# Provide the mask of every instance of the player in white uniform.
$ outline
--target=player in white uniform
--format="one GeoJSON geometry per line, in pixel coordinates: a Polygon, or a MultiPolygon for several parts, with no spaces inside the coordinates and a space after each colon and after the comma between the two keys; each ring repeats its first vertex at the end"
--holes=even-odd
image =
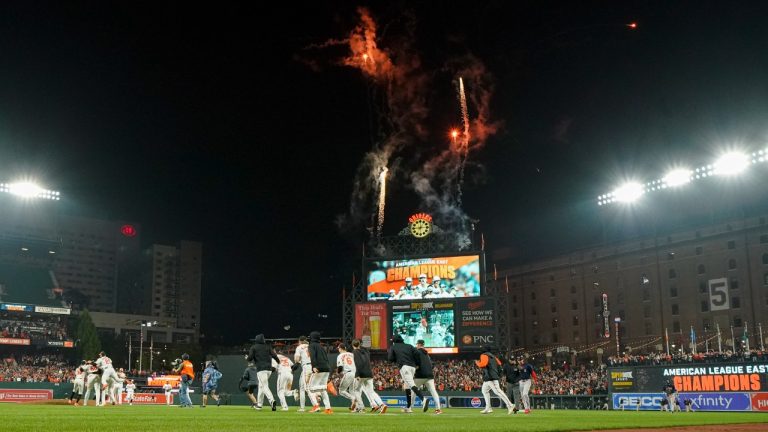
{"type": "Polygon", "coordinates": [[[87,364],[87,374],[85,377],[85,388],[86,388],[83,405],[87,407],[90,397],[92,389],[95,395],[95,406],[101,406],[102,402],[101,395],[101,379],[98,367],[94,363],[89,361],[87,364]]]}
{"type": "Polygon", "coordinates": [[[131,405],[134,398],[134,394],[136,386],[132,380],[128,380],[126,386],[126,400],[130,406],[131,405]]]}
{"type": "MultiPolygon", "coordinates": [[[[295,362],[300,365],[301,369],[299,388],[299,398],[300,406],[298,410],[300,412],[305,412],[305,403],[307,395],[309,395],[309,379],[312,373],[311,361],[309,356],[308,343],[307,339],[304,335],[299,338],[299,344],[295,350],[294,359],[295,362]]],[[[310,395],[310,401],[313,401],[312,397],[310,395]]]]}
{"type": "Polygon", "coordinates": [[[82,361],[80,366],[77,367],[75,371],[75,377],[73,381],[73,388],[72,392],[68,401],[69,404],[73,404],[73,400],[74,398],[74,406],[78,406],[81,398],[84,392],[85,381],[85,377],[87,373],[87,369],[88,367],[85,361],[82,361]],[[75,400],[75,395],[78,397],[75,400]]]}
{"type": "Polygon", "coordinates": [[[356,371],[353,354],[347,350],[347,348],[343,343],[338,346],[339,354],[336,362],[337,372],[343,374],[339,384],[339,394],[351,401],[350,410],[355,410],[357,400],[355,392],[355,375],[356,371]]]}
{"type": "MultiPolygon", "coordinates": [[[[101,370],[101,405],[103,406],[109,386],[115,382],[122,382],[118,377],[116,372],[113,367],[111,360],[103,351],[99,353],[99,357],[94,364],[101,370]]],[[[116,403],[113,399],[112,404],[116,403]]]]}
{"type": "Polygon", "coordinates": [[[117,376],[120,381],[113,381],[110,387],[110,391],[109,396],[112,401],[122,405],[123,399],[124,384],[126,377],[126,375],[123,368],[120,368],[117,372],[117,376]]]}
{"type": "Polygon", "coordinates": [[[289,409],[288,405],[285,399],[286,395],[295,396],[291,389],[293,382],[293,374],[292,370],[293,362],[281,353],[277,354],[277,356],[280,361],[279,363],[272,359],[272,365],[276,370],[278,375],[277,380],[277,394],[283,411],[288,411],[289,409]]]}
{"type": "Polygon", "coordinates": [[[170,406],[171,405],[171,401],[172,387],[170,383],[166,382],[162,387],[165,395],[166,401],[166,405],[170,406]]]}

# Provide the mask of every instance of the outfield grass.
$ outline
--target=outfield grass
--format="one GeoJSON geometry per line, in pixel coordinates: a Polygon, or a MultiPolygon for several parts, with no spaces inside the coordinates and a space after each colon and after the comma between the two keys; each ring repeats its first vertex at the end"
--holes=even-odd
{"type": "Polygon", "coordinates": [[[351,414],[344,408],[338,408],[333,415],[296,413],[293,406],[290,412],[255,411],[246,406],[235,406],[181,409],[176,406],[155,406],[81,407],[26,404],[0,404],[0,431],[107,431],[166,432],[201,431],[212,432],[226,430],[249,432],[255,430],[266,430],[292,432],[345,431],[363,432],[414,431],[422,432],[467,431],[528,431],[537,432],[646,427],[651,428],[675,426],[736,423],[768,423],[768,413],[680,413],[597,411],[562,411],[540,410],[528,415],[518,414],[509,417],[503,409],[488,415],[481,415],[479,410],[465,409],[449,409],[441,416],[420,413],[405,414],[393,409],[385,415],[351,414]]]}

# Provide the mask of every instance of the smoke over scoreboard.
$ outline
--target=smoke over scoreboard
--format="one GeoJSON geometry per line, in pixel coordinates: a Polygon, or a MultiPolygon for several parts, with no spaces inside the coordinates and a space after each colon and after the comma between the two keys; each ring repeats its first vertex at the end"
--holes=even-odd
{"type": "Polygon", "coordinates": [[[667,382],[671,382],[677,391],[680,400],[690,399],[694,410],[711,411],[768,411],[768,363],[754,362],[752,363],[718,363],[617,367],[609,369],[609,387],[614,409],[647,410],[659,410],[663,399],[662,388],[667,382]]]}

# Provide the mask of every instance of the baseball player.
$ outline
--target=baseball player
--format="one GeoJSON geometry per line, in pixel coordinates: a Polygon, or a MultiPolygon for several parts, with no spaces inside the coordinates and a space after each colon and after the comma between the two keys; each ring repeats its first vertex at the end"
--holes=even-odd
{"type": "Polygon", "coordinates": [[[86,388],[83,405],[87,407],[91,392],[93,390],[95,397],[95,406],[102,406],[101,391],[101,377],[99,368],[92,362],[88,361],[86,364],[85,388],[86,388]]]}
{"type": "Polygon", "coordinates": [[[312,373],[311,361],[309,355],[308,341],[306,336],[299,336],[299,344],[295,351],[294,358],[294,362],[301,367],[300,381],[299,386],[299,407],[298,412],[305,412],[305,406],[306,396],[309,395],[311,403],[313,400],[308,387],[309,379],[312,373]]]}
{"type": "MultiPolygon", "coordinates": [[[[418,363],[420,367],[416,370],[414,382],[418,388],[426,387],[430,393],[435,407],[435,414],[442,414],[441,406],[439,396],[436,390],[434,379],[434,375],[431,360],[427,352],[424,348],[424,340],[418,340],[416,344],[416,349],[420,356],[418,363]]],[[[423,412],[427,412],[429,407],[429,400],[425,398],[422,398],[423,407],[422,408],[423,412]]]]}
{"type": "Polygon", "coordinates": [[[309,412],[319,412],[320,408],[316,393],[320,393],[325,409],[325,414],[333,414],[328,393],[328,380],[330,368],[327,354],[320,343],[320,333],[314,330],[310,335],[309,353],[312,369],[308,387],[310,392],[310,398],[313,404],[313,409],[309,412]]]}
{"type": "Polygon", "coordinates": [[[83,360],[79,366],[75,370],[75,377],[73,381],[73,389],[69,398],[68,403],[73,405],[73,401],[75,394],[77,397],[74,402],[74,406],[79,406],[79,402],[83,394],[84,390],[85,381],[85,377],[87,373],[87,367],[86,361],[83,360]]]}
{"type": "Polygon", "coordinates": [[[519,360],[520,370],[520,379],[519,383],[522,403],[524,408],[524,414],[530,414],[530,403],[529,394],[533,380],[534,384],[537,380],[537,376],[532,365],[526,362],[525,358],[521,357],[519,360]]]}
{"type": "Polygon", "coordinates": [[[418,278],[420,283],[414,288],[414,294],[415,298],[422,298],[429,290],[430,286],[427,282],[427,274],[420,274],[418,278]]]}
{"type": "MultiPolygon", "coordinates": [[[[110,358],[106,356],[105,352],[101,351],[98,358],[95,363],[101,372],[101,406],[103,406],[110,386],[117,382],[122,383],[117,374],[113,366],[110,358]]],[[[115,404],[115,400],[113,399],[111,404],[115,404]]]]}
{"type": "Polygon", "coordinates": [[[126,391],[126,400],[130,406],[132,403],[134,399],[134,394],[136,387],[136,386],[132,380],[127,380],[127,384],[125,385],[126,391]]]}
{"type": "Polygon", "coordinates": [[[674,413],[677,409],[678,412],[680,409],[677,403],[677,391],[672,381],[668,380],[665,384],[662,390],[668,402],[668,408],[670,412],[674,413]]]}
{"type": "Polygon", "coordinates": [[[411,408],[413,400],[412,394],[414,394],[423,399],[423,395],[414,382],[414,377],[420,356],[417,350],[411,345],[404,343],[402,336],[398,334],[393,337],[393,343],[390,347],[388,353],[388,361],[398,364],[400,367],[400,374],[403,381],[403,386],[406,396],[406,407],[402,412],[409,413],[413,413],[411,408]]]}
{"type": "Polygon", "coordinates": [[[490,345],[483,347],[484,352],[476,363],[478,367],[482,368],[483,374],[483,384],[481,389],[485,402],[485,408],[481,414],[487,414],[492,412],[490,393],[492,391],[507,405],[508,414],[513,414],[515,407],[506,395],[501,389],[499,385],[499,380],[502,374],[502,362],[496,356],[492,354],[490,345]]]}
{"type": "Polygon", "coordinates": [[[519,381],[520,381],[520,371],[516,360],[511,356],[503,366],[503,369],[507,384],[507,396],[515,407],[513,410],[513,414],[515,414],[519,411],[518,407],[522,406],[519,381]]]}
{"type": "Polygon", "coordinates": [[[263,334],[259,334],[254,339],[254,343],[251,347],[248,355],[247,360],[255,365],[258,371],[259,383],[257,401],[257,409],[261,409],[264,397],[266,397],[272,411],[276,411],[276,406],[277,402],[274,397],[269,386],[269,379],[272,373],[272,360],[279,362],[276,354],[270,345],[266,343],[266,340],[263,334]]]}
{"type": "Polygon", "coordinates": [[[355,411],[356,409],[356,397],[354,391],[356,369],[353,354],[347,350],[347,347],[343,343],[338,346],[339,353],[336,364],[337,368],[337,373],[342,374],[342,377],[339,384],[339,394],[351,401],[350,410],[355,411]]]}
{"type": "Polygon", "coordinates": [[[124,383],[126,379],[126,375],[123,368],[120,368],[117,372],[117,376],[120,381],[114,381],[110,384],[109,389],[109,396],[113,403],[122,404],[123,400],[124,383]]]}
{"type": "Polygon", "coordinates": [[[292,373],[293,362],[281,353],[277,354],[279,362],[272,360],[272,365],[276,370],[278,375],[277,380],[277,395],[281,405],[281,411],[288,411],[289,409],[286,399],[286,394],[293,396],[294,394],[291,390],[293,382],[293,371],[292,373]]]}
{"type": "Polygon", "coordinates": [[[169,406],[171,405],[172,396],[172,385],[168,382],[166,381],[162,388],[166,399],[166,405],[169,406]]]}
{"type": "Polygon", "coordinates": [[[370,364],[370,354],[367,349],[361,346],[361,341],[355,338],[352,342],[355,367],[356,384],[354,389],[356,398],[356,406],[358,410],[363,409],[364,405],[361,393],[365,393],[373,412],[386,413],[388,407],[374,390],[373,383],[373,376],[370,364]]]}

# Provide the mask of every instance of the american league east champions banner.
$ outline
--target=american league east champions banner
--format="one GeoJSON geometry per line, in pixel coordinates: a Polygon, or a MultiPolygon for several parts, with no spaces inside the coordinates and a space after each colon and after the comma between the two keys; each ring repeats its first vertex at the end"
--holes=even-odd
{"type": "Polygon", "coordinates": [[[496,343],[497,333],[495,322],[495,301],[490,298],[478,298],[476,299],[463,299],[458,302],[458,315],[457,319],[458,327],[458,335],[459,345],[462,350],[481,350],[485,345],[495,346],[496,343]]]}
{"type": "Polygon", "coordinates": [[[609,368],[609,388],[614,409],[637,410],[660,410],[663,397],[662,389],[666,382],[671,381],[675,387],[680,401],[690,400],[693,409],[704,411],[768,411],[768,363],[712,363],[708,364],[641,366],[609,368]]]}

